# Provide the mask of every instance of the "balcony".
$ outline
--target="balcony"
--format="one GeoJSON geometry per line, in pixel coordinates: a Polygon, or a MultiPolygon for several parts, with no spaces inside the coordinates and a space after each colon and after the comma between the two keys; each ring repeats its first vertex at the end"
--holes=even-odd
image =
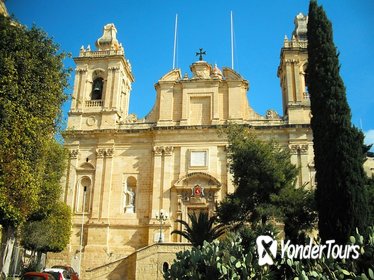
{"type": "Polygon", "coordinates": [[[103,105],[103,100],[87,100],[89,101],[85,101],[85,107],[102,107],[103,105]]]}

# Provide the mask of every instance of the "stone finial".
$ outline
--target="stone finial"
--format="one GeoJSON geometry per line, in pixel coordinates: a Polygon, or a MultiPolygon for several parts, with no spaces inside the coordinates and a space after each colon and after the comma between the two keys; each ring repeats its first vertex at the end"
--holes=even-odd
{"type": "Polygon", "coordinates": [[[299,13],[295,18],[294,22],[295,26],[295,30],[293,32],[293,36],[295,36],[297,40],[301,40],[306,41],[307,39],[307,30],[308,16],[304,15],[301,13],[299,13]]]}
{"type": "Polygon", "coordinates": [[[117,50],[121,47],[116,37],[117,31],[113,23],[111,23],[104,26],[103,36],[99,38],[96,42],[96,46],[100,51],[115,49],[113,50],[117,50]]]}

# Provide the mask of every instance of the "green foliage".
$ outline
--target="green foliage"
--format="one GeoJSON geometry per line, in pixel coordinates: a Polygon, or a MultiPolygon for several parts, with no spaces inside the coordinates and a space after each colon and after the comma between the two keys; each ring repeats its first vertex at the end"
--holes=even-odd
{"type": "Polygon", "coordinates": [[[276,141],[261,141],[250,129],[237,125],[230,125],[225,132],[227,136],[229,144],[229,166],[234,179],[234,183],[237,188],[234,193],[228,195],[220,204],[217,211],[219,218],[223,223],[232,225],[236,229],[249,222],[255,227],[260,220],[263,224],[271,217],[275,217],[283,220],[287,237],[293,240],[298,240],[301,235],[306,231],[312,227],[316,219],[316,215],[314,210],[314,193],[303,188],[295,189],[295,182],[297,174],[297,168],[291,163],[290,158],[289,150],[282,148],[276,141]]]}
{"type": "Polygon", "coordinates": [[[178,230],[173,230],[171,234],[178,234],[186,238],[190,242],[191,242],[193,246],[202,246],[205,241],[210,242],[222,235],[225,231],[225,226],[221,224],[213,226],[217,220],[216,216],[209,217],[209,214],[206,212],[199,212],[199,214],[193,213],[188,214],[189,218],[191,222],[191,227],[186,221],[180,220],[175,220],[184,226],[184,231],[178,230]]]}
{"type": "Polygon", "coordinates": [[[284,275],[282,279],[290,279],[294,277],[293,279],[319,279],[323,280],[334,279],[361,279],[363,280],[374,279],[374,227],[369,227],[369,234],[366,239],[356,231],[354,236],[350,236],[350,244],[360,246],[360,255],[358,259],[331,259],[333,258],[328,259],[324,253],[320,259],[312,260],[284,259],[280,260],[275,264],[274,269],[280,272],[284,275]]]}
{"type": "Polygon", "coordinates": [[[288,186],[280,191],[279,195],[273,197],[274,204],[278,206],[279,212],[284,223],[284,232],[287,239],[291,240],[292,243],[304,243],[308,232],[309,231],[314,228],[317,221],[317,213],[315,210],[315,202],[314,191],[306,190],[303,188],[296,188],[292,186],[288,186]]]}
{"type": "Polygon", "coordinates": [[[312,116],[311,125],[313,132],[317,188],[316,193],[317,208],[319,215],[319,230],[322,240],[335,239],[339,243],[344,244],[357,227],[362,231],[366,228],[368,208],[365,193],[365,175],[363,169],[363,133],[356,128],[352,126],[350,109],[347,102],[344,84],[340,75],[340,66],[337,51],[333,41],[332,26],[322,7],[317,5],[317,1],[311,0],[309,8],[307,33],[308,39],[308,87],[310,95],[312,116]]]}
{"type": "Polygon", "coordinates": [[[216,240],[211,243],[205,242],[202,247],[194,247],[190,250],[177,253],[176,259],[164,276],[165,279],[272,279],[276,280],[285,279],[309,279],[313,280],[360,279],[365,280],[370,279],[374,280],[374,227],[370,227],[368,238],[365,238],[357,232],[350,239],[351,244],[355,244],[360,246],[360,255],[358,259],[328,259],[323,253],[321,258],[306,260],[283,258],[276,258],[273,265],[259,266],[255,243],[256,234],[251,236],[253,239],[248,244],[254,244],[246,248],[243,245],[243,240],[238,234],[229,234],[225,240],[216,240]]]}
{"type": "Polygon", "coordinates": [[[28,29],[10,19],[0,15],[0,152],[0,224],[6,227],[11,226],[16,227],[26,221],[36,209],[40,209],[39,202],[42,191],[46,191],[41,187],[50,179],[45,177],[46,172],[52,176],[48,166],[48,154],[47,150],[52,137],[57,128],[62,104],[67,98],[63,91],[67,84],[68,71],[63,66],[64,53],[60,53],[56,44],[42,31],[35,27],[28,29]]]}
{"type": "Polygon", "coordinates": [[[21,242],[22,246],[26,249],[44,253],[49,252],[60,252],[66,247],[70,239],[72,222],[71,224],[71,208],[61,201],[56,201],[53,208],[50,209],[47,214],[42,220],[30,221],[25,224],[22,231],[21,242]]]}
{"type": "Polygon", "coordinates": [[[260,267],[255,263],[257,262],[254,250],[246,252],[241,244],[242,240],[238,235],[230,234],[226,240],[222,241],[216,240],[210,243],[204,242],[203,247],[193,247],[192,249],[177,253],[176,259],[164,276],[164,279],[176,279],[180,280],[185,279],[258,279],[269,279],[270,272],[267,267],[260,267]]]}
{"type": "Polygon", "coordinates": [[[374,225],[374,188],[374,178],[370,178],[372,179],[368,180],[367,189],[367,200],[372,203],[369,203],[369,214],[368,221],[369,219],[369,224],[373,224],[374,225]]]}

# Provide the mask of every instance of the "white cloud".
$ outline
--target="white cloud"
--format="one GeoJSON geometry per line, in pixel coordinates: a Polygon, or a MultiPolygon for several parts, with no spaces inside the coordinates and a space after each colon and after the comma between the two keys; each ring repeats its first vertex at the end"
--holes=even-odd
{"type": "MultiPolygon", "coordinates": [[[[365,132],[364,131],[365,137],[365,141],[364,139],[365,144],[374,144],[374,132],[374,128],[373,130],[369,130],[365,132]]],[[[373,146],[371,149],[372,152],[374,149],[374,145],[373,146]]]]}

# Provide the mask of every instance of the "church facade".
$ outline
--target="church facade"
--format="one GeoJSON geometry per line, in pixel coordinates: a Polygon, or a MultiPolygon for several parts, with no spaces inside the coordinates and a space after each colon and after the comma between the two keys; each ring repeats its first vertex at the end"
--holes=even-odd
{"type": "Polygon", "coordinates": [[[63,184],[64,193],[63,198],[73,211],[73,226],[70,244],[64,253],[51,258],[51,262],[64,261],[80,267],[84,279],[133,279],[120,273],[113,274],[113,265],[160,241],[169,246],[181,246],[183,240],[178,235],[170,235],[171,231],[178,228],[177,219],[188,220],[188,213],[199,211],[214,213],[216,204],[235,188],[227,164],[226,139],[218,134],[218,129],[230,122],[252,127],[261,139],[275,139],[282,145],[290,149],[292,162],[299,168],[297,186],[313,186],[314,171],[313,158],[312,133],[310,126],[310,103],[305,82],[307,59],[306,23],[307,17],[300,14],[295,18],[295,29],[291,40],[285,38],[281,50],[278,72],[281,88],[279,99],[284,106],[281,115],[269,109],[264,116],[257,114],[247,99],[249,82],[233,69],[214,66],[200,59],[190,66],[191,74],[182,76],[180,69],[174,69],[164,75],[156,84],[156,101],[152,110],[145,118],[139,119],[128,111],[132,84],[134,80],[130,62],[126,59],[123,47],[116,38],[116,27],[112,24],[105,25],[103,36],[96,41],[97,51],[82,47],[78,56],[74,60],[76,64],[73,96],[65,136],[65,145],[70,153],[67,172],[63,184]],[[92,276],[99,270],[104,271],[99,278],[92,276]]]}

